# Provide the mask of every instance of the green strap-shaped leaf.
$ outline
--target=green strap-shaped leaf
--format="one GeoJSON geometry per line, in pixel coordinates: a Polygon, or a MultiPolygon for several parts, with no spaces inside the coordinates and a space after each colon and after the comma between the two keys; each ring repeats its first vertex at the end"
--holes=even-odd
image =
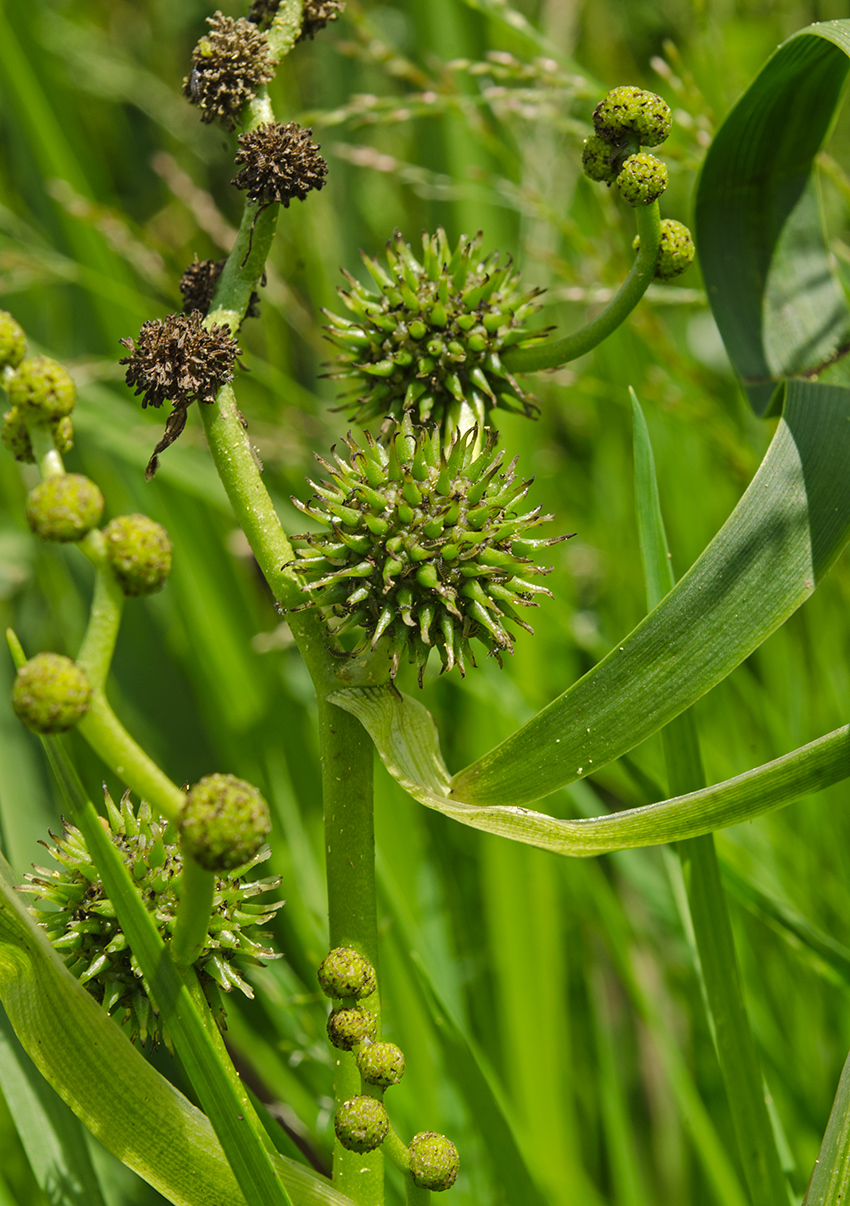
{"type": "Polygon", "coordinates": [[[725,677],[808,598],[845,545],[850,533],[850,476],[846,471],[850,449],[850,390],[794,380],[788,384],[784,415],[760,468],[732,515],[698,560],[646,619],[590,672],[522,728],[453,778],[453,796],[463,802],[485,805],[525,805],[619,757],[665,725],[725,677]]]}
{"type": "MultiPolygon", "coordinates": [[[[0,996],[18,1039],[40,1072],[90,1130],[110,1150],[176,1206],[244,1206],[245,1201],[208,1119],[145,1061],[82,985],[72,976],[25,909],[5,873],[12,876],[4,859],[0,868],[0,996]]],[[[272,1162],[296,1206],[352,1206],[351,1202],[304,1166],[276,1155],[272,1162]]]]}
{"type": "Polygon", "coordinates": [[[802,1206],[840,1206],[847,1201],[850,1188],[850,1056],[843,1070],[830,1117],[821,1147],[802,1206]]]}
{"type": "Polygon", "coordinates": [[[824,366],[850,342],[850,310],[830,262],[821,226],[816,193],[810,181],[812,163],[831,126],[850,64],[850,20],[836,20],[808,26],[780,46],[725,120],[706,157],[697,192],[695,236],[710,304],[731,360],[758,414],[767,413],[780,379],[824,366]]]}

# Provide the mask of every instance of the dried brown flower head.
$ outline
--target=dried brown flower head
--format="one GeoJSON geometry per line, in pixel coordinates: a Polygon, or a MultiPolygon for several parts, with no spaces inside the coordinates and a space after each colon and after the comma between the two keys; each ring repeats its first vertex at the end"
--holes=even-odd
{"type": "Polygon", "coordinates": [[[236,127],[243,104],[253,97],[259,88],[274,77],[274,67],[269,57],[266,37],[251,20],[243,18],[230,18],[217,11],[214,16],[206,19],[211,29],[198,43],[193,52],[191,73],[184,79],[182,89],[184,95],[202,110],[201,118],[206,124],[218,119],[229,131],[236,127]]]}
{"type": "MultiPolygon", "coordinates": [[[[198,261],[196,257],[194,262],[187,267],[180,281],[179,286],[183,301],[182,311],[187,314],[198,309],[205,317],[209,312],[217,283],[226,262],[226,258],[217,261],[209,260],[198,261]]],[[[260,298],[256,292],[252,292],[245,318],[258,318],[260,298]]],[[[266,283],[265,272],[260,282],[264,287],[266,283]]]]}
{"type": "Polygon", "coordinates": [[[312,130],[291,122],[286,124],[266,123],[251,131],[238,135],[239,149],[236,155],[236,163],[244,165],[232,182],[238,188],[246,191],[249,200],[265,205],[278,202],[287,208],[292,198],[304,199],[310,190],[323,188],[328,166],[319,153],[320,147],[310,141],[312,130]]]}
{"type": "Polygon", "coordinates": [[[222,326],[214,326],[208,330],[202,326],[203,315],[197,310],[190,314],[171,315],[163,320],[151,320],[143,324],[137,342],[129,338],[119,341],[132,353],[118,362],[127,366],[125,379],[137,395],[143,394],[143,406],[159,407],[168,400],[173,406],[162,440],[157,445],[146,475],[151,477],[157,468],[157,454],[174,442],[184,429],[188,407],[195,400],[212,404],[220,387],[231,379],[240,348],[228,330],[222,326]]]}
{"type": "Polygon", "coordinates": [[[345,7],[343,0],[305,0],[303,9],[302,30],[299,40],[307,38],[313,39],[318,31],[325,27],[328,23],[337,19],[345,7]]]}

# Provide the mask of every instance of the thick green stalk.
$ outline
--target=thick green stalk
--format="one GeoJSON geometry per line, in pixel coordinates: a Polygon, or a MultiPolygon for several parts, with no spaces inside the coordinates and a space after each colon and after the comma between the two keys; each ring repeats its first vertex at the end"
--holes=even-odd
{"type": "MultiPolygon", "coordinates": [[[[678,843],[698,960],[717,1051],[738,1142],[741,1160],[753,1206],[781,1206],[788,1201],[788,1189],[782,1169],[764,1096],[763,1078],[745,1004],[725,894],[721,881],[713,833],[678,843]]],[[[633,413],[635,429],[635,473],[640,546],[644,563],[648,607],[651,611],[675,583],[660,506],[652,452],[644,417],[633,393],[633,413]]],[[[706,786],[695,723],[691,712],[685,712],[664,728],[662,735],[670,795],[684,794],[706,786]]]]}
{"type": "MultiPolygon", "coordinates": [[[[378,969],[378,953],[374,853],[373,800],[373,747],[370,739],[358,721],[321,698],[318,705],[324,805],[330,947],[354,947],[378,969]]],[[[364,1155],[347,1151],[337,1141],[334,1151],[334,1184],[361,1206],[382,1206],[383,1200],[383,1157],[380,1150],[364,1155]]],[[[361,1081],[353,1054],[336,1050],[335,1096],[337,1108],[346,1100],[361,1093],[361,1081]]],[[[380,1024],[378,992],[361,1003],[375,1013],[380,1024]]]]}
{"type": "Polygon", "coordinates": [[[560,339],[548,340],[534,347],[510,349],[502,357],[503,366],[512,372],[530,372],[555,368],[570,362],[592,350],[614,332],[625,320],[641,299],[654,277],[661,237],[659,205],[657,201],[648,206],[638,206],[635,211],[640,245],[634,264],[626,280],[616,295],[604,310],[588,324],[570,335],[560,339]]]}
{"type": "MultiPolygon", "coordinates": [[[[125,596],[111,567],[106,560],[105,552],[101,547],[96,570],[96,576],[88,626],[76,660],[83,667],[93,688],[97,690],[104,687],[113,655],[122,616],[125,596]]],[[[104,545],[102,534],[98,532],[89,534],[100,539],[93,544],[104,545]]]]}
{"type": "Polygon", "coordinates": [[[179,968],[189,967],[197,960],[207,939],[216,881],[215,874],[202,867],[184,851],[179,901],[173,937],[169,948],[172,958],[179,968]]]}

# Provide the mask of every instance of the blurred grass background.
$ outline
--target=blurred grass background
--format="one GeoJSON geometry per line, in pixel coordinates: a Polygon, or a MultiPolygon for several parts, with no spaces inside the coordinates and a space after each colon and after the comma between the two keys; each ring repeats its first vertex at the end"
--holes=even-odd
{"type": "MultiPolygon", "coordinates": [[[[140,509],[167,525],[176,546],[174,574],[164,594],[128,605],[110,691],[121,718],[178,783],[229,770],[258,784],[274,808],[273,868],[285,877],[278,938],[286,959],[254,977],[256,1000],[231,1002],[229,1037],[245,1077],[316,1165],[328,1167],[333,1078],[315,969],[326,950],[320,796],[310,683],[272,606],[205,453],[196,416],[151,483],[142,474],[165,415],[142,410],[121,379],[119,338],[179,307],[178,279],[190,260],[226,254],[239,216],[230,135],[200,124],[178,89],[209,9],[198,0],[33,0],[0,6],[0,301],[27,329],[32,347],[68,362],[78,380],[77,444],[66,463],[101,484],[110,516],[140,509]]],[[[311,124],[331,167],[326,189],[282,213],[259,320],[245,323],[238,396],[288,530],[304,526],[288,497],[307,494],[313,458],[346,430],[324,370],[321,306],[335,306],[340,265],[362,276],[358,247],[376,255],[396,227],[412,241],[443,223],[451,239],[483,228],[485,248],[514,256],[526,282],[547,287],[542,320],[573,328],[596,310],[629,269],[634,218],[611,193],[580,176],[580,149],[595,102],[613,85],[632,82],[663,93],[676,111],[662,214],[688,222],[696,175],[713,130],[779,40],[811,21],[848,15],[839,0],[495,0],[350,0],[344,19],[288,57],[272,88],[278,118],[311,124]]],[[[387,1101],[401,1136],[432,1128],[451,1135],[463,1155],[456,1205],[743,1206],[746,1195],[668,850],[636,851],[585,862],[565,860],[462,828],[417,806],[378,768],[377,822],[386,1035],[405,1049],[408,1074],[387,1101]]],[[[694,268],[674,286],[655,286],[627,326],[588,358],[536,380],[540,420],[502,419],[503,438],[540,502],[575,539],[553,550],[552,591],[502,673],[490,661],[464,681],[429,677],[423,699],[438,717],[449,767],[457,770],[566,688],[642,617],[644,593],[633,511],[629,384],[647,411],[676,573],[686,570],[733,508],[765,450],[773,427],[752,418],[730,372],[694,268]]],[[[751,1016],[794,1190],[804,1192],[850,1040],[847,789],[842,785],[719,838],[751,1016]]],[[[696,708],[708,776],[713,782],[759,764],[846,722],[850,701],[847,564],[843,560],[805,608],[696,708]]],[[[27,649],[75,653],[87,618],[89,568],[72,550],[34,545],[22,519],[33,470],[0,456],[0,620],[15,627],[27,649]]],[[[57,798],[36,744],[7,707],[11,662],[0,657],[0,815],[4,849],[21,874],[39,854],[35,841],[58,823],[57,798]]],[[[557,815],[586,815],[647,801],[665,776],[657,738],[611,767],[544,804],[557,815]]],[[[839,121],[821,171],[825,211],[838,264],[850,262],[848,120],[839,121]]],[[[0,1104],[0,1199],[23,1204],[47,1201],[0,1104]]],[[[101,1153],[97,1156],[110,1206],[162,1200],[101,1153]]],[[[94,796],[104,772],[80,741],[77,761],[94,796]]],[[[182,1084],[179,1067],[157,1053],[159,1068],[182,1084]]]]}

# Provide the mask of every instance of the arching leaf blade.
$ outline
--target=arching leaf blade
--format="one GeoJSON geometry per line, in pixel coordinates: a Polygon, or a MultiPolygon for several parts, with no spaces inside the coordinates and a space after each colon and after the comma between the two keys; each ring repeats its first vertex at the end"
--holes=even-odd
{"type": "Polygon", "coordinates": [[[696,194],[695,233],[708,297],[729,357],[759,415],[776,409],[776,385],[784,378],[826,365],[850,343],[850,310],[829,258],[811,173],[813,160],[829,132],[850,67],[850,20],[837,20],[812,25],[794,35],[778,48],[720,127],[705,160],[696,194]]]}

